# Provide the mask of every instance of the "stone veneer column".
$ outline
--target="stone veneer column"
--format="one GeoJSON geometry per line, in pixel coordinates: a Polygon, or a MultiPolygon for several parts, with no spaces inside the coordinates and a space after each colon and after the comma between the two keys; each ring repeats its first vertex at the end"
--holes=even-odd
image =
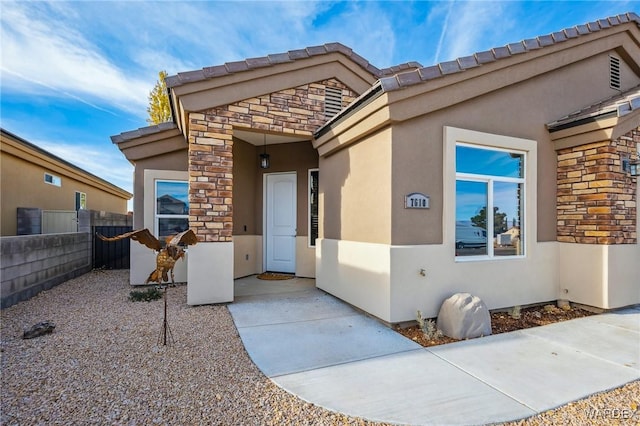
{"type": "Polygon", "coordinates": [[[198,237],[199,244],[189,247],[187,303],[191,305],[228,302],[233,300],[233,242],[232,238],[233,222],[233,127],[277,133],[301,135],[311,139],[314,131],[328,121],[324,114],[325,87],[341,88],[342,92],[343,107],[354,100],[357,94],[335,79],[329,79],[292,88],[214,108],[202,112],[189,114],[189,199],[190,205],[189,224],[198,237]]]}
{"type": "Polygon", "coordinates": [[[233,287],[232,199],[233,181],[232,129],[225,116],[207,116],[201,113],[189,113],[189,200],[190,204],[189,219],[190,228],[194,230],[199,240],[198,244],[189,247],[188,262],[187,304],[192,305],[231,302],[234,296],[233,287]]]}
{"type": "Polygon", "coordinates": [[[557,185],[557,241],[564,242],[590,244],[635,244],[637,240],[636,210],[637,206],[637,179],[622,171],[622,156],[637,158],[637,145],[640,141],[640,128],[614,140],[589,144],[558,150],[557,185]]]}
{"type": "Polygon", "coordinates": [[[190,122],[189,135],[189,192],[190,211],[189,218],[190,226],[196,233],[200,241],[209,242],[230,242],[232,238],[232,228],[233,154],[232,128],[227,117],[213,116],[206,116],[200,113],[191,113],[189,117],[190,122]]]}

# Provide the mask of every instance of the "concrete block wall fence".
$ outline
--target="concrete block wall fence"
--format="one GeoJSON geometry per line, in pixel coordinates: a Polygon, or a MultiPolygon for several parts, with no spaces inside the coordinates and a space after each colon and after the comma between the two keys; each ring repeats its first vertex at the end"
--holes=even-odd
{"type": "Polygon", "coordinates": [[[128,215],[90,210],[79,210],[78,215],[78,232],[74,233],[8,236],[0,238],[0,307],[5,308],[31,298],[40,292],[91,271],[93,255],[93,237],[92,230],[94,226],[132,226],[132,215],[128,215]]]}
{"type": "Polygon", "coordinates": [[[5,308],[32,297],[44,290],[48,290],[61,283],[86,273],[92,269],[91,248],[91,235],[87,233],[65,233],[59,234],[30,235],[6,237],[0,238],[0,254],[1,258],[0,273],[1,278],[0,289],[1,298],[0,307],[5,308]]]}

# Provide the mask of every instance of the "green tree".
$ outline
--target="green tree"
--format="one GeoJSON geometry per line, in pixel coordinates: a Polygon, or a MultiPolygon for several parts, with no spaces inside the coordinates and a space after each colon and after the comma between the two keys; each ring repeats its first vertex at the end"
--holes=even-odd
{"type": "Polygon", "coordinates": [[[148,97],[149,101],[149,105],[147,110],[149,117],[146,121],[150,124],[158,124],[169,121],[171,117],[171,113],[169,105],[169,99],[165,80],[167,76],[167,72],[163,70],[158,73],[159,79],[151,92],[150,92],[148,97]]]}
{"type": "MultiPolygon", "coordinates": [[[[497,234],[505,232],[507,229],[507,224],[506,213],[499,212],[499,207],[494,207],[494,230],[493,235],[496,236],[497,234]]],[[[486,207],[483,207],[476,216],[470,218],[471,222],[476,226],[486,230],[487,226],[486,207]]]]}

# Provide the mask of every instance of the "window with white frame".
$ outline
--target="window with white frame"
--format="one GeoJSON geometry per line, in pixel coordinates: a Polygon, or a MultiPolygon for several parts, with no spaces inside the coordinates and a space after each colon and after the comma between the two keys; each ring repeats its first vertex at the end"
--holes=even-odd
{"type": "Polygon", "coordinates": [[[44,181],[45,183],[60,187],[61,185],[61,178],[57,176],[45,172],[44,175],[44,181]]]}
{"type": "Polygon", "coordinates": [[[319,228],[318,204],[319,188],[319,169],[309,169],[308,183],[309,187],[308,196],[308,206],[309,220],[308,222],[309,230],[308,234],[309,238],[309,247],[315,247],[318,236],[319,228]]]}
{"type": "Polygon", "coordinates": [[[456,257],[481,257],[520,256],[524,255],[524,237],[525,163],[526,155],[523,151],[483,146],[457,142],[455,146],[456,177],[455,182],[455,235],[456,257]]]}
{"type": "Polygon", "coordinates": [[[188,182],[184,181],[170,180],[155,180],[155,226],[156,234],[161,241],[164,241],[166,237],[187,230],[189,225],[188,182]]]}

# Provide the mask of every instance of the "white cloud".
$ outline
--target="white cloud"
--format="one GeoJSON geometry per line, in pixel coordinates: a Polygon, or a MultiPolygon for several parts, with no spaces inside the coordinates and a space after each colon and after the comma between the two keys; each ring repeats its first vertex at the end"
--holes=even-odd
{"type": "Polygon", "coordinates": [[[1,23],[2,55],[2,71],[3,91],[16,92],[23,92],[45,96],[66,96],[77,99],[90,105],[106,102],[125,111],[138,111],[147,104],[146,97],[149,87],[147,82],[126,75],[107,58],[79,32],[55,20],[45,20],[40,10],[30,9],[31,3],[4,3],[1,23]]]}
{"type": "Polygon", "coordinates": [[[447,17],[447,24],[442,33],[438,51],[439,55],[438,61],[452,60],[459,57],[470,55],[479,51],[499,46],[504,44],[504,36],[509,33],[512,28],[513,8],[518,6],[516,2],[496,2],[470,1],[468,2],[456,2],[451,5],[453,17],[447,17]]]}
{"type": "Polygon", "coordinates": [[[102,148],[98,149],[88,144],[80,145],[57,141],[47,140],[36,140],[31,142],[49,152],[117,186],[132,193],[132,185],[133,167],[118,150],[114,145],[109,151],[102,148]]]}

